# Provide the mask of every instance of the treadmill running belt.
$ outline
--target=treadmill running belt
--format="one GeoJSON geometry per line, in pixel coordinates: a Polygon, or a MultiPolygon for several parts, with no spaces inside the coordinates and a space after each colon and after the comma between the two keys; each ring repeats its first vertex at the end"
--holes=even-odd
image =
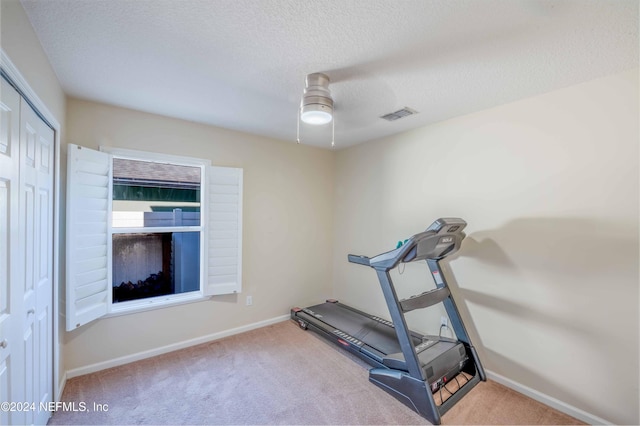
{"type": "MultiPolygon", "coordinates": [[[[369,346],[385,354],[391,354],[401,352],[401,350],[395,330],[393,328],[367,317],[335,303],[325,303],[309,307],[308,309],[321,316],[319,319],[327,324],[348,334],[362,341],[369,346]]],[[[414,337],[414,345],[420,344],[421,340],[414,337]]]]}

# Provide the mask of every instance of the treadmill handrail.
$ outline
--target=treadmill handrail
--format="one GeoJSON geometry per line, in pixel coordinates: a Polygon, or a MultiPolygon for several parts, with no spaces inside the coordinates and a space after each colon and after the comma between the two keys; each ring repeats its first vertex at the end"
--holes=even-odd
{"type": "Polygon", "coordinates": [[[352,263],[354,263],[361,264],[366,266],[370,266],[370,258],[366,256],[362,255],[360,255],[348,254],[348,261],[352,263]]]}
{"type": "Polygon", "coordinates": [[[419,242],[426,237],[431,237],[436,235],[436,232],[432,231],[424,231],[411,237],[400,247],[394,250],[377,255],[370,259],[370,266],[376,269],[387,271],[393,269],[402,261],[406,258],[410,258],[412,261],[415,256],[415,252],[412,256],[409,256],[412,250],[415,250],[419,242]]]}

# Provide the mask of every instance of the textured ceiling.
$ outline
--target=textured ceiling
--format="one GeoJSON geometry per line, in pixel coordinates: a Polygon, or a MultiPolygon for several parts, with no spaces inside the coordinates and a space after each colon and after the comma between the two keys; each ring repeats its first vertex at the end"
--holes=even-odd
{"type": "MultiPolygon", "coordinates": [[[[24,7],[67,95],[291,141],[296,140],[296,118],[306,74],[324,71],[331,79],[330,87],[335,103],[335,137],[337,149],[556,89],[638,66],[638,33],[639,1],[631,0],[261,0],[21,0],[24,7]],[[378,117],[406,106],[420,113],[391,123],[378,117]]],[[[329,148],[331,126],[300,126],[303,143],[329,148]]]]}

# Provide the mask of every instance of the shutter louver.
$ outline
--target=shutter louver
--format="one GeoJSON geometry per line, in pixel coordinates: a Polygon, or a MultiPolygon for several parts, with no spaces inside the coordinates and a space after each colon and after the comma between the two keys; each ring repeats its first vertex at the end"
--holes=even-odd
{"type": "Polygon", "coordinates": [[[66,330],[70,331],[106,314],[109,301],[108,297],[110,272],[108,268],[109,207],[111,186],[110,155],[97,151],[69,144],[68,153],[66,232],[66,276],[67,280],[66,293],[66,330]]]}
{"type": "Polygon", "coordinates": [[[219,295],[241,292],[242,280],[242,204],[243,170],[238,168],[210,167],[207,169],[208,199],[208,233],[208,270],[206,276],[207,281],[204,286],[204,295],[219,295]]]}

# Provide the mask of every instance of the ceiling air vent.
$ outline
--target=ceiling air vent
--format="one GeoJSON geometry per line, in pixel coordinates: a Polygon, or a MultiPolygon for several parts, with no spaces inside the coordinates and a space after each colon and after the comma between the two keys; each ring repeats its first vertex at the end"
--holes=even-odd
{"type": "Polygon", "coordinates": [[[379,117],[388,121],[394,121],[417,113],[417,111],[408,107],[405,107],[401,109],[391,113],[379,117]]]}

